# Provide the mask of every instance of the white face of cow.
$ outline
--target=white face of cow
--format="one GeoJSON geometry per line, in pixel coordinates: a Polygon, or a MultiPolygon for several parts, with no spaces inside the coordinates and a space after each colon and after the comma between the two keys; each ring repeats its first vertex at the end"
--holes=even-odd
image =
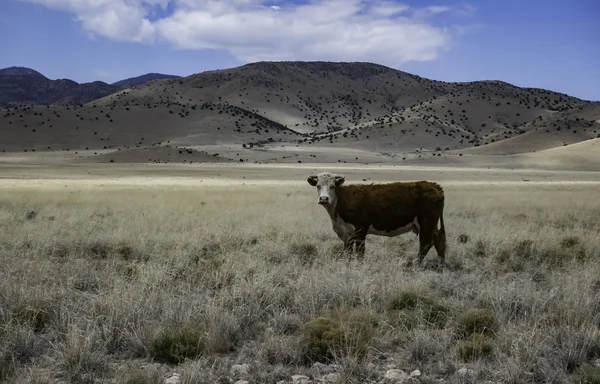
{"type": "Polygon", "coordinates": [[[310,185],[317,187],[318,197],[318,204],[323,205],[326,209],[334,208],[337,202],[336,187],[341,186],[345,180],[344,176],[331,174],[331,173],[324,172],[316,176],[309,176],[307,180],[310,185]]]}

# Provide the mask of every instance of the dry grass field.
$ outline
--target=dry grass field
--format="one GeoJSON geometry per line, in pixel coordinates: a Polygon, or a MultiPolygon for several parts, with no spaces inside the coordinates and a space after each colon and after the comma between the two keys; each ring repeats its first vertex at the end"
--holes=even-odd
{"type": "MultiPolygon", "coordinates": [[[[87,183],[74,180],[0,181],[0,381],[15,383],[161,383],[175,371],[185,383],[232,383],[242,379],[254,383],[292,382],[292,375],[306,375],[312,382],[349,383],[409,382],[418,383],[597,383],[600,379],[600,218],[597,182],[480,182],[440,181],[446,192],[445,222],[449,244],[448,267],[440,270],[433,250],[422,268],[405,268],[406,261],[415,255],[418,245],[413,233],[396,238],[368,237],[366,259],[361,263],[339,252],[339,242],[322,207],[316,205],[316,192],[304,181],[311,169],[294,181],[266,182],[188,183],[184,185],[87,183]],[[383,378],[390,369],[422,373],[404,381],[383,378]]],[[[347,181],[360,182],[356,175],[347,181]]]]}

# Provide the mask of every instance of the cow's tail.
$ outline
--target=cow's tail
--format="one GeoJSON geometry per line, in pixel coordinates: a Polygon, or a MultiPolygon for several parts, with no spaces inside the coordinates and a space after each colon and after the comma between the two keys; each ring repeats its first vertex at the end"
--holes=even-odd
{"type": "Polygon", "coordinates": [[[445,230],[443,216],[443,206],[442,209],[440,213],[440,227],[439,231],[441,235],[445,237],[445,230]]]}
{"type": "Polygon", "coordinates": [[[445,229],[443,217],[443,203],[442,203],[439,220],[440,222],[440,228],[436,231],[437,233],[434,238],[436,249],[438,250],[438,254],[442,257],[442,261],[444,261],[447,248],[446,234],[445,229]]]}

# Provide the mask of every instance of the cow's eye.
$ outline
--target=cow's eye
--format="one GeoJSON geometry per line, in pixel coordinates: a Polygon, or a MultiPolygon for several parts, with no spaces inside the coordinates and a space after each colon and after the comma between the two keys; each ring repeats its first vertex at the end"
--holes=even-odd
{"type": "Polygon", "coordinates": [[[332,189],[336,188],[332,185],[328,188],[332,189]]]}

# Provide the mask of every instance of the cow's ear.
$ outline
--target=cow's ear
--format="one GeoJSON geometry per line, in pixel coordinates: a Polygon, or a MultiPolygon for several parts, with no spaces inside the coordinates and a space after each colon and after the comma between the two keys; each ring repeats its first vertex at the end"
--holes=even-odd
{"type": "Polygon", "coordinates": [[[335,179],[335,184],[336,186],[340,186],[344,183],[345,179],[345,177],[343,176],[336,176],[335,179]]]}
{"type": "Polygon", "coordinates": [[[307,178],[307,182],[312,186],[316,186],[317,184],[317,176],[310,176],[307,178]]]}

